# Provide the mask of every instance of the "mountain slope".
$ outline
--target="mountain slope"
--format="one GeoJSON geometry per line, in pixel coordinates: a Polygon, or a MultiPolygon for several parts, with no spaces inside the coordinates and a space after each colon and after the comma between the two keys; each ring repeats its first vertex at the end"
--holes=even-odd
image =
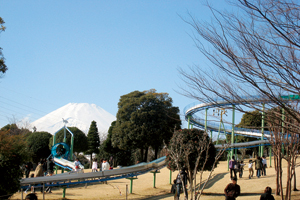
{"type": "Polygon", "coordinates": [[[94,104],[82,103],[70,103],[58,109],[31,123],[31,126],[37,128],[37,131],[46,131],[53,134],[57,131],[64,126],[63,119],[68,121],[67,126],[72,128],[73,126],[78,128],[87,134],[91,123],[93,120],[97,122],[97,126],[99,133],[106,134],[112,122],[116,120],[116,117],[106,111],[100,107],[94,104]]]}

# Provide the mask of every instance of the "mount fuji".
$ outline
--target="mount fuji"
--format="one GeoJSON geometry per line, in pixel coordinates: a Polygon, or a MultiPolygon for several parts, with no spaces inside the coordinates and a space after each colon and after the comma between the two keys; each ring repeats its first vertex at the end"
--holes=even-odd
{"type": "Polygon", "coordinates": [[[94,119],[97,123],[98,132],[106,135],[109,128],[112,122],[116,120],[116,117],[106,111],[102,108],[94,104],[82,103],[70,103],[58,109],[31,123],[31,127],[36,127],[36,131],[46,131],[53,134],[57,131],[64,126],[63,120],[66,120],[67,122],[66,126],[71,127],[76,127],[83,131],[83,132],[87,134],[91,123],[94,119]]]}

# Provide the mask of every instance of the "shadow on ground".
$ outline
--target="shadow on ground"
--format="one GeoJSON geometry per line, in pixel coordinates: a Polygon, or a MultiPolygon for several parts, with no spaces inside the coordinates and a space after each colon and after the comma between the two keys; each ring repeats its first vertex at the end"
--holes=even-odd
{"type": "MultiPolygon", "coordinates": [[[[207,189],[211,187],[219,180],[223,178],[224,178],[225,175],[229,173],[227,172],[223,173],[220,173],[215,175],[211,177],[207,184],[206,183],[205,189],[207,189]]],[[[205,180],[201,182],[201,186],[200,184],[197,184],[196,190],[201,189],[205,183],[206,180],[205,180]]],[[[224,188],[226,187],[225,185],[224,188]]]]}
{"type": "Polygon", "coordinates": [[[166,198],[175,196],[173,195],[175,194],[169,193],[167,194],[163,194],[155,196],[147,197],[140,199],[143,200],[154,200],[166,198]]]}

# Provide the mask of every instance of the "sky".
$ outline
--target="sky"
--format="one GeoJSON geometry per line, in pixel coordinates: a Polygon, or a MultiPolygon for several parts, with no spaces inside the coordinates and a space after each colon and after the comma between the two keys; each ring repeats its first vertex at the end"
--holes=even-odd
{"type": "MultiPolygon", "coordinates": [[[[190,20],[189,14],[200,20],[209,21],[212,15],[202,0],[176,1],[167,0],[157,1],[128,0],[124,1],[84,0],[21,1],[13,0],[0,0],[0,16],[5,22],[6,30],[0,34],[0,47],[2,48],[8,70],[0,80],[0,128],[9,123],[23,120],[24,123],[32,122],[57,109],[69,103],[92,103],[101,107],[110,113],[116,115],[120,96],[124,95],[136,90],[142,91],[151,89],[155,89],[159,92],[167,92],[173,100],[173,106],[178,106],[183,119],[183,108],[196,100],[180,95],[180,86],[185,86],[179,75],[178,68],[188,70],[188,66],[199,65],[205,67],[210,64],[196,47],[192,37],[195,32],[191,26],[182,19],[190,20]]],[[[225,8],[229,6],[222,0],[215,0],[212,4],[218,8],[225,8]]],[[[187,128],[185,121],[182,128],[187,128]]]]}

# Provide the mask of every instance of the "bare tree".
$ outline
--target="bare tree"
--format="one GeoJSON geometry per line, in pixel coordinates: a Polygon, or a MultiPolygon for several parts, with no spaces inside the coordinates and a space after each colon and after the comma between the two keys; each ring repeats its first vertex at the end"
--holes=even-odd
{"type": "MultiPolygon", "coordinates": [[[[294,98],[299,100],[300,88],[300,56],[299,52],[300,48],[300,6],[297,1],[289,0],[280,0],[276,1],[270,0],[239,0],[232,3],[233,5],[238,7],[238,14],[219,11],[208,5],[214,17],[211,23],[201,22],[190,15],[190,21],[186,20],[196,31],[195,38],[195,42],[199,50],[211,62],[214,67],[192,66],[188,70],[179,69],[183,79],[187,87],[182,87],[183,93],[185,95],[206,103],[213,103],[218,105],[220,99],[236,105],[236,109],[244,113],[247,108],[263,111],[261,103],[269,109],[279,107],[280,109],[271,121],[266,122],[272,125],[274,146],[278,147],[284,142],[289,142],[281,135],[282,130],[274,128],[280,124],[285,123],[285,135],[293,133],[294,139],[299,138],[299,132],[295,131],[299,129],[300,117],[299,109],[295,109],[293,104],[289,100],[294,98]],[[289,117],[289,120],[282,119],[281,110],[282,108],[289,117]],[[295,97],[289,96],[290,94],[298,96],[295,97]]],[[[289,176],[294,174],[295,164],[293,160],[295,157],[288,157],[281,155],[280,148],[273,148],[273,153],[278,155],[275,160],[279,183],[276,194],[281,190],[281,197],[283,200],[282,187],[282,173],[281,158],[287,159],[289,164],[288,171],[289,176]]],[[[290,200],[290,182],[287,182],[287,187],[286,198],[290,200]]],[[[292,143],[284,150],[288,152],[294,151],[292,143]]]]}
{"type": "MultiPolygon", "coordinates": [[[[224,145],[216,154],[216,155],[212,157],[210,149],[212,148],[212,141],[206,132],[202,132],[202,135],[196,135],[196,137],[192,137],[193,140],[190,139],[187,141],[183,134],[174,134],[172,138],[168,149],[168,153],[170,157],[174,162],[176,166],[179,171],[184,167],[186,167],[188,172],[189,190],[191,194],[190,199],[194,200],[199,199],[207,183],[210,178],[213,171],[219,159],[227,148],[228,148],[228,144],[224,145]],[[200,191],[200,186],[197,191],[198,197],[196,194],[196,190],[197,184],[196,180],[197,172],[199,172],[200,180],[200,184],[202,181],[202,176],[204,171],[208,169],[208,167],[210,172],[208,177],[205,183],[200,191]],[[189,160],[191,159],[190,155],[193,154],[193,161],[189,160]],[[201,167],[199,168],[200,163],[201,163],[201,167]],[[212,160],[214,162],[208,162],[212,160]],[[191,162],[193,164],[191,167],[191,162]]],[[[185,198],[188,196],[185,192],[185,198]]]]}
{"type": "MultiPolygon", "coordinates": [[[[272,147],[274,155],[275,166],[276,174],[276,194],[278,195],[280,194],[282,199],[284,198],[283,194],[282,175],[282,158],[287,162],[287,179],[286,188],[285,199],[291,199],[292,184],[292,180],[294,177],[294,190],[296,190],[296,184],[295,173],[296,161],[298,157],[298,152],[300,147],[299,140],[299,133],[300,129],[297,121],[289,117],[289,115],[283,117],[283,121],[277,121],[278,117],[273,117],[274,115],[278,115],[278,112],[272,112],[272,109],[268,115],[270,119],[269,125],[271,130],[271,134],[270,143],[272,147]],[[294,124],[298,126],[291,126],[288,124],[294,124]]],[[[295,109],[297,108],[297,104],[295,104],[295,109]]]]}

